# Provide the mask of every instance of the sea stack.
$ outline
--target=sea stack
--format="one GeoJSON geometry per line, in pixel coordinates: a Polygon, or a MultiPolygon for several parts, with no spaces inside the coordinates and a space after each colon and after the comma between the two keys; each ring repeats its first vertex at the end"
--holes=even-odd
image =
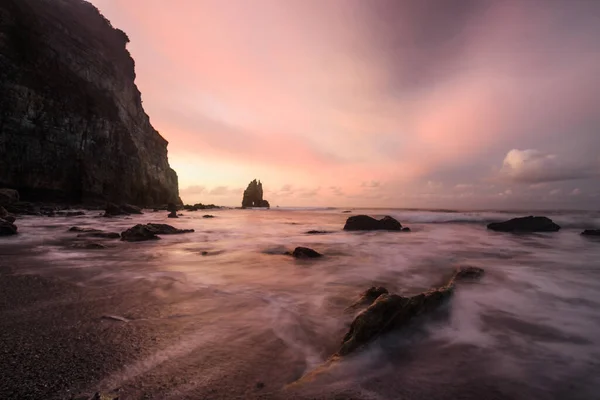
{"type": "Polygon", "coordinates": [[[135,83],[134,61],[126,48],[129,38],[124,32],[115,28],[90,2],[79,0],[5,0],[0,3],[0,111],[0,187],[16,188],[24,201],[84,203],[89,202],[107,202],[145,206],[173,203],[180,204],[177,174],[170,168],[167,157],[167,142],[152,126],[142,106],[141,94],[135,83]]]}
{"type": "Polygon", "coordinates": [[[243,195],[242,208],[255,207],[260,207],[269,208],[270,206],[268,201],[263,199],[263,192],[262,183],[255,179],[250,182],[243,195]]]}

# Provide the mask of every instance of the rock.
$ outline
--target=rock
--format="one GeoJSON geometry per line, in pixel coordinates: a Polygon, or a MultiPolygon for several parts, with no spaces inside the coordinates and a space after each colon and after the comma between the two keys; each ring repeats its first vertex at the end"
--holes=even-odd
{"type": "Polygon", "coordinates": [[[169,215],[168,213],[168,218],[178,218],[178,216],[176,212],[177,211],[175,211],[171,212],[169,215]]]}
{"type": "Polygon", "coordinates": [[[312,249],[305,247],[296,247],[292,253],[291,254],[293,257],[298,258],[317,258],[322,256],[323,255],[319,253],[312,249]]]}
{"type": "Polygon", "coordinates": [[[0,219],[10,223],[14,223],[16,221],[16,217],[12,215],[8,215],[3,218],[0,218],[0,219]]]}
{"type": "Polygon", "coordinates": [[[382,230],[399,231],[402,229],[402,225],[396,220],[390,216],[386,216],[380,220],[371,217],[366,215],[356,215],[348,218],[343,229],[349,231],[365,231],[382,230]]]}
{"type": "Polygon", "coordinates": [[[329,231],[313,230],[309,230],[311,231],[307,231],[306,234],[310,234],[314,235],[321,234],[325,234],[332,233],[329,231]]]}
{"type": "Polygon", "coordinates": [[[92,250],[105,249],[106,247],[107,246],[98,243],[92,242],[85,242],[83,243],[75,243],[71,245],[72,248],[81,249],[92,250]]]}
{"type": "Polygon", "coordinates": [[[149,224],[145,225],[156,234],[177,234],[192,233],[196,231],[193,229],[178,229],[170,225],[166,224],[149,223],[149,224]]]}
{"type": "Polygon", "coordinates": [[[560,230],[560,226],[556,224],[549,218],[541,216],[527,216],[529,217],[514,218],[507,221],[496,223],[491,223],[487,225],[487,228],[491,230],[503,232],[554,232],[560,230]]]}
{"type": "Polygon", "coordinates": [[[178,207],[173,203],[169,203],[167,206],[166,210],[170,212],[171,213],[175,213],[178,211],[178,207]]]}
{"type": "Polygon", "coordinates": [[[373,287],[367,290],[356,304],[373,302],[365,310],[358,314],[352,323],[348,332],[344,337],[340,348],[335,356],[345,356],[370,343],[384,333],[405,327],[415,317],[424,313],[430,312],[441,306],[452,294],[457,280],[468,278],[470,279],[480,277],[483,273],[483,269],[475,267],[462,267],[457,269],[451,279],[445,285],[411,297],[406,297],[389,293],[384,287],[373,287]]]}
{"type": "Polygon", "coordinates": [[[118,216],[129,215],[129,213],[119,206],[113,203],[107,203],[105,210],[104,216],[107,217],[118,216]]]}
{"type": "Polygon", "coordinates": [[[17,226],[10,222],[3,219],[0,219],[0,236],[5,236],[16,235],[17,233],[17,226]]]}
{"type": "Polygon", "coordinates": [[[362,293],[360,299],[355,303],[348,308],[351,309],[355,309],[360,307],[369,306],[380,296],[389,293],[387,289],[383,287],[371,287],[362,293]]]}
{"type": "Polygon", "coordinates": [[[408,227],[404,227],[400,230],[403,232],[411,232],[411,229],[408,227]]]}
{"type": "Polygon", "coordinates": [[[56,215],[67,217],[72,217],[81,216],[85,215],[85,212],[81,211],[67,211],[69,212],[63,211],[59,211],[61,212],[57,212],[56,215]]]}
{"type": "Polygon", "coordinates": [[[142,210],[141,208],[134,205],[128,204],[123,204],[121,205],[120,206],[121,210],[129,214],[143,214],[142,210]]]}
{"type": "Polygon", "coordinates": [[[344,210],[346,211],[342,211],[342,213],[350,213],[353,211],[349,210],[344,210]]]}
{"type": "Polygon", "coordinates": [[[156,230],[149,228],[147,225],[139,224],[122,232],[121,233],[121,241],[127,241],[132,242],[153,240],[157,240],[160,238],[156,234],[156,230]]]}
{"type": "Polygon", "coordinates": [[[0,84],[2,119],[0,131],[0,182],[19,189],[21,197],[37,201],[67,201],[77,203],[98,199],[142,205],[172,202],[179,204],[177,175],[169,166],[167,155],[167,142],[152,126],[142,106],[141,94],[135,83],[135,64],[127,48],[128,36],[109,22],[91,2],[76,0],[47,1],[31,0],[10,0],[0,2],[0,45],[1,63],[0,84]]]}
{"type": "Polygon", "coordinates": [[[203,215],[203,218],[215,218],[213,217],[215,216],[211,215],[206,214],[208,215],[203,215]]]}
{"type": "Polygon", "coordinates": [[[69,227],[68,231],[73,232],[82,232],[80,233],[87,232],[102,232],[102,231],[97,229],[91,228],[83,228],[78,226],[74,226],[70,228],[69,227]]]}
{"type": "Polygon", "coordinates": [[[596,229],[594,230],[584,230],[581,234],[581,235],[588,236],[600,236],[600,229],[596,229]]]}
{"type": "Polygon", "coordinates": [[[120,233],[114,232],[108,232],[98,231],[96,232],[91,232],[81,233],[76,236],[79,237],[83,237],[81,238],[90,237],[98,238],[111,239],[117,239],[121,237],[120,233]]]}
{"type": "Polygon", "coordinates": [[[0,218],[3,218],[9,215],[9,214],[5,208],[0,205],[0,218]]]}
{"type": "Polygon", "coordinates": [[[263,192],[262,183],[255,179],[250,182],[243,194],[242,208],[255,207],[269,208],[270,206],[268,201],[263,199],[263,192]]]}
{"type": "MultiPolygon", "coordinates": [[[[3,189],[0,189],[0,205],[6,205],[15,203],[19,202],[19,197],[20,199],[19,193],[17,190],[5,188],[1,188],[3,189]]],[[[1,156],[0,161],[0,167],[2,164],[2,158],[5,158],[1,156]]],[[[0,168],[0,178],[2,174],[1,169],[0,168]]],[[[0,139],[1,141],[1,136],[0,139]]]]}

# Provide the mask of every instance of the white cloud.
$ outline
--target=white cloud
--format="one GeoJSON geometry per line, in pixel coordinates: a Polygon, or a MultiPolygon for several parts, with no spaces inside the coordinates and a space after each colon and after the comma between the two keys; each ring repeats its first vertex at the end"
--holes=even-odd
{"type": "Polygon", "coordinates": [[[562,159],[558,156],[533,149],[524,150],[512,149],[507,154],[504,160],[500,173],[501,177],[517,182],[524,183],[537,184],[545,182],[561,181],[585,178],[598,175],[600,171],[597,166],[592,163],[578,162],[571,162],[562,159]]]}

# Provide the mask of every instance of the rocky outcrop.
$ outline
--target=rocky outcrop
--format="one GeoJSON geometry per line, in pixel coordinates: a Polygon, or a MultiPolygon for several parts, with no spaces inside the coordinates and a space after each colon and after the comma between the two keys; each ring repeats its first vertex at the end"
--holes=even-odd
{"type": "Polygon", "coordinates": [[[585,231],[581,232],[581,235],[586,236],[595,236],[600,237],[600,229],[595,229],[593,230],[583,230],[585,231]]]}
{"type": "Polygon", "coordinates": [[[269,208],[270,206],[269,202],[263,199],[263,192],[262,183],[255,179],[250,182],[243,194],[242,208],[255,207],[260,207],[269,208]]]}
{"type": "Polygon", "coordinates": [[[411,297],[406,297],[389,293],[385,288],[372,288],[365,292],[361,298],[363,304],[372,303],[354,319],[348,332],[343,339],[342,344],[336,355],[341,356],[347,355],[366,345],[384,333],[405,327],[414,317],[431,311],[439,307],[451,296],[456,281],[462,279],[471,279],[480,277],[483,273],[482,269],[475,267],[465,267],[457,270],[448,283],[442,286],[411,297]]]}
{"type": "Polygon", "coordinates": [[[322,254],[321,254],[314,250],[310,248],[304,247],[296,247],[292,253],[290,254],[295,258],[317,258],[322,257],[322,254]]]}
{"type": "Polygon", "coordinates": [[[503,232],[511,232],[515,233],[520,232],[555,232],[561,229],[561,227],[548,218],[543,216],[527,216],[529,217],[514,218],[507,221],[495,223],[491,223],[487,225],[487,228],[491,230],[503,232]]]}
{"type": "Polygon", "coordinates": [[[160,238],[157,235],[181,234],[194,232],[194,229],[178,229],[170,225],[164,224],[148,223],[150,224],[139,224],[122,232],[121,235],[121,240],[133,242],[139,241],[156,240],[160,238]]]}
{"type": "Polygon", "coordinates": [[[356,215],[348,218],[343,229],[349,231],[368,231],[381,230],[398,231],[402,230],[402,224],[390,216],[386,216],[380,220],[371,217],[366,215],[356,215]]]}
{"type": "Polygon", "coordinates": [[[0,186],[18,189],[23,199],[33,201],[55,201],[80,203],[97,200],[144,205],[179,203],[177,175],[170,167],[167,158],[167,142],[152,126],[142,106],[141,95],[135,84],[134,62],[126,48],[129,39],[123,31],[113,28],[92,4],[83,0],[3,0],[0,4],[0,126],[0,186]]]}

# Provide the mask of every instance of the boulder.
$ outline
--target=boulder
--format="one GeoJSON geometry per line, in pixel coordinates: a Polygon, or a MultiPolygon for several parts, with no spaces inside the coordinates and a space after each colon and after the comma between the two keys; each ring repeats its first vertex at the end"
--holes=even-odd
{"type": "Polygon", "coordinates": [[[134,205],[128,204],[123,204],[121,205],[120,206],[121,210],[129,214],[143,214],[142,210],[141,208],[134,205]]]}
{"type": "Polygon", "coordinates": [[[149,223],[145,226],[156,234],[177,234],[192,233],[196,231],[193,229],[178,229],[170,225],[166,224],[149,223]]]}
{"type": "Polygon", "coordinates": [[[584,230],[581,234],[581,235],[588,236],[599,236],[600,238],[600,229],[596,229],[592,230],[584,230]]]}
{"type": "Polygon", "coordinates": [[[175,211],[173,211],[168,214],[168,218],[178,218],[177,212],[175,211]]]}
{"type": "Polygon", "coordinates": [[[357,304],[373,302],[367,308],[356,316],[343,340],[340,348],[335,356],[345,356],[365,346],[384,333],[406,327],[413,318],[419,315],[430,312],[443,305],[453,292],[456,280],[477,278],[483,274],[483,269],[475,267],[461,267],[456,270],[447,284],[430,290],[411,297],[406,297],[389,293],[384,287],[372,287],[365,292],[357,304]]]}
{"type": "Polygon", "coordinates": [[[121,233],[121,241],[127,241],[132,242],[153,240],[157,240],[160,238],[156,235],[156,231],[150,228],[147,225],[139,224],[122,232],[121,233]]]}
{"type": "Polygon", "coordinates": [[[17,190],[5,188],[1,188],[0,191],[0,205],[4,205],[11,204],[19,202],[19,194],[17,190]]]}
{"type": "Polygon", "coordinates": [[[211,215],[206,214],[208,215],[203,215],[203,218],[215,218],[213,217],[215,216],[211,215]]]}
{"type": "Polygon", "coordinates": [[[296,247],[292,253],[291,254],[293,257],[298,258],[317,258],[322,256],[323,255],[314,250],[306,247],[296,247]]]}
{"type": "Polygon", "coordinates": [[[122,209],[120,206],[113,203],[107,203],[105,210],[104,216],[107,217],[118,216],[129,215],[129,213],[122,209]]]}
{"type": "Polygon", "coordinates": [[[404,227],[400,230],[403,232],[411,232],[411,229],[408,227],[404,227]]]}
{"type": "Polygon", "coordinates": [[[17,234],[17,228],[14,224],[3,219],[0,219],[0,236],[8,236],[17,234]]]}
{"type": "Polygon", "coordinates": [[[343,229],[349,231],[370,231],[379,230],[400,231],[402,228],[402,224],[390,216],[386,216],[380,220],[371,217],[366,215],[356,215],[348,218],[343,229]]]}
{"type": "Polygon", "coordinates": [[[526,217],[514,218],[507,221],[495,223],[491,223],[487,225],[487,228],[491,230],[503,232],[555,232],[561,229],[561,227],[548,218],[543,216],[530,216],[526,217]]]}

